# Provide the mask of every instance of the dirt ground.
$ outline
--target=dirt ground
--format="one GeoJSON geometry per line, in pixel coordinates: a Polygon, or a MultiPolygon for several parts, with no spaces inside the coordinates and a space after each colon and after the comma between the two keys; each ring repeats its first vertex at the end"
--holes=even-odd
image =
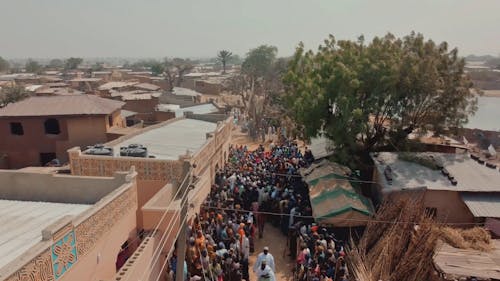
{"type": "Polygon", "coordinates": [[[258,148],[261,142],[257,141],[253,141],[246,133],[242,133],[240,127],[236,126],[233,132],[232,133],[232,139],[231,143],[234,145],[247,145],[249,149],[250,150],[254,150],[258,148]]]}
{"type": "Polygon", "coordinates": [[[276,274],[276,281],[293,281],[293,274],[292,270],[295,262],[288,256],[288,252],[284,253],[287,248],[287,238],[276,228],[269,224],[266,224],[263,238],[257,238],[255,242],[255,252],[250,256],[249,263],[249,271],[250,281],[257,281],[257,277],[252,270],[257,258],[258,254],[262,252],[263,247],[267,246],[269,247],[269,251],[274,257],[276,269],[275,276],[276,274]]]}
{"type": "MultiPolygon", "coordinates": [[[[233,130],[231,143],[234,145],[247,145],[247,146],[250,151],[257,149],[261,143],[260,140],[253,141],[248,135],[249,134],[241,132],[241,128],[237,125],[233,130]]],[[[299,149],[303,151],[306,145],[303,141],[297,140],[296,140],[298,144],[299,149]]],[[[271,143],[270,139],[264,143],[263,144],[266,150],[268,150],[271,143]]]]}

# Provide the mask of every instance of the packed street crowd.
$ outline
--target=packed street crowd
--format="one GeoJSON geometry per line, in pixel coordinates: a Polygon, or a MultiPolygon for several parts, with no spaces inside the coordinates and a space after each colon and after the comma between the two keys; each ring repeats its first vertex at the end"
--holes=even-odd
{"type": "MultiPolygon", "coordinates": [[[[254,151],[249,151],[246,146],[231,147],[227,165],[216,174],[214,185],[199,214],[188,229],[188,243],[186,256],[187,274],[186,279],[191,280],[232,281],[249,280],[249,270],[253,270],[259,281],[275,281],[276,265],[268,247],[261,249],[255,249],[255,241],[264,237],[266,223],[271,224],[280,229],[284,236],[288,238],[288,249],[284,249],[292,259],[296,259],[296,267],[294,271],[295,280],[347,280],[347,270],[343,259],[344,253],[342,246],[329,231],[314,225],[307,187],[299,175],[299,169],[310,165],[314,160],[312,153],[307,148],[303,154],[295,142],[285,140],[276,146],[273,142],[267,151],[262,145],[254,151]],[[254,266],[250,267],[248,258],[252,252],[261,251],[254,266]]],[[[172,269],[170,277],[176,272],[172,269]]]]}

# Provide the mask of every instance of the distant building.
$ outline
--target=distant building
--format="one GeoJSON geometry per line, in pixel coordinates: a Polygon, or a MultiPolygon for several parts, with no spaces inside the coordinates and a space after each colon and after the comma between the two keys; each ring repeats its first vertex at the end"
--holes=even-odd
{"type": "Polygon", "coordinates": [[[0,170],[0,216],[2,220],[2,235],[0,235],[0,280],[13,281],[29,280],[44,281],[69,281],[112,280],[116,272],[141,243],[148,243],[150,239],[137,232],[136,218],[137,202],[137,192],[136,173],[132,170],[122,173],[116,173],[109,177],[89,177],[62,175],[45,172],[41,167],[39,172],[31,169],[11,171],[0,170]]]}
{"type": "Polygon", "coordinates": [[[467,154],[429,153],[407,153],[403,154],[391,152],[372,153],[372,158],[375,164],[374,175],[374,188],[377,192],[379,202],[383,199],[393,196],[398,197],[412,196],[423,193],[426,210],[440,222],[466,225],[472,223],[487,223],[491,219],[495,220],[500,218],[500,173],[497,166],[480,159],[475,160],[467,154]]]}
{"type": "Polygon", "coordinates": [[[100,78],[75,78],[68,81],[71,88],[81,91],[86,92],[92,92],[97,90],[100,84],[104,81],[100,78]]]}
{"type": "Polygon", "coordinates": [[[224,87],[222,81],[226,78],[219,72],[193,72],[183,76],[183,80],[181,85],[182,87],[191,89],[203,94],[208,95],[219,95],[222,91],[224,87]]]}
{"type": "Polygon", "coordinates": [[[152,123],[156,121],[154,114],[156,108],[159,103],[159,97],[163,94],[159,92],[147,92],[140,90],[135,90],[133,91],[129,91],[121,92],[115,91],[111,92],[111,97],[114,99],[123,101],[125,104],[123,107],[123,109],[136,112],[136,118],[144,121],[148,123],[152,123]]]}
{"type": "Polygon", "coordinates": [[[108,141],[107,132],[114,127],[126,127],[124,119],[120,115],[124,102],[105,99],[90,95],[63,95],[65,96],[41,97],[33,97],[8,105],[0,110],[0,134],[2,138],[0,142],[0,154],[5,155],[4,161],[0,163],[0,167],[14,169],[23,167],[44,165],[56,158],[63,162],[68,161],[67,152],[70,147],[91,145],[108,141]]]}

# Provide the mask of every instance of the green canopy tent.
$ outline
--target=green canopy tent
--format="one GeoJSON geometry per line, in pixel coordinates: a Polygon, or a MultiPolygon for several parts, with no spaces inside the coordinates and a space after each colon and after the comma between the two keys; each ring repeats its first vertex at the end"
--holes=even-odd
{"type": "Polygon", "coordinates": [[[332,170],[336,170],[337,164],[330,165],[325,162],[323,165],[316,167],[304,177],[309,186],[309,193],[314,219],[318,224],[335,226],[336,227],[353,227],[366,225],[373,213],[373,206],[368,198],[363,196],[353,187],[345,174],[336,173],[332,173],[332,170]]]}

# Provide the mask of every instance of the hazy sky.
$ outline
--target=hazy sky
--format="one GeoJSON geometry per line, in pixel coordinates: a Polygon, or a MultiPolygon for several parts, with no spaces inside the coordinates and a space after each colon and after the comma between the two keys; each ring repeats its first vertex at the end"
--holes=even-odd
{"type": "Polygon", "coordinates": [[[80,56],[85,57],[205,57],[214,56],[217,50],[226,49],[243,56],[251,48],[263,44],[277,45],[281,56],[290,55],[299,41],[303,41],[307,47],[315,49],[330,33],[339,39],[354,39],[362,33],[368,39],[375,35],[383,35],[388,31],[401,36],[415,30],[436,41],[447,41],[452,46],[458,47],[461,55],[476,54],[491,54],[496,55],[500,53],[500,0],[348,0],[344,1],[326,0],[167,0],[0,0],[0,56],[11,58],[33,57],[38,58],[80,56]]]}

